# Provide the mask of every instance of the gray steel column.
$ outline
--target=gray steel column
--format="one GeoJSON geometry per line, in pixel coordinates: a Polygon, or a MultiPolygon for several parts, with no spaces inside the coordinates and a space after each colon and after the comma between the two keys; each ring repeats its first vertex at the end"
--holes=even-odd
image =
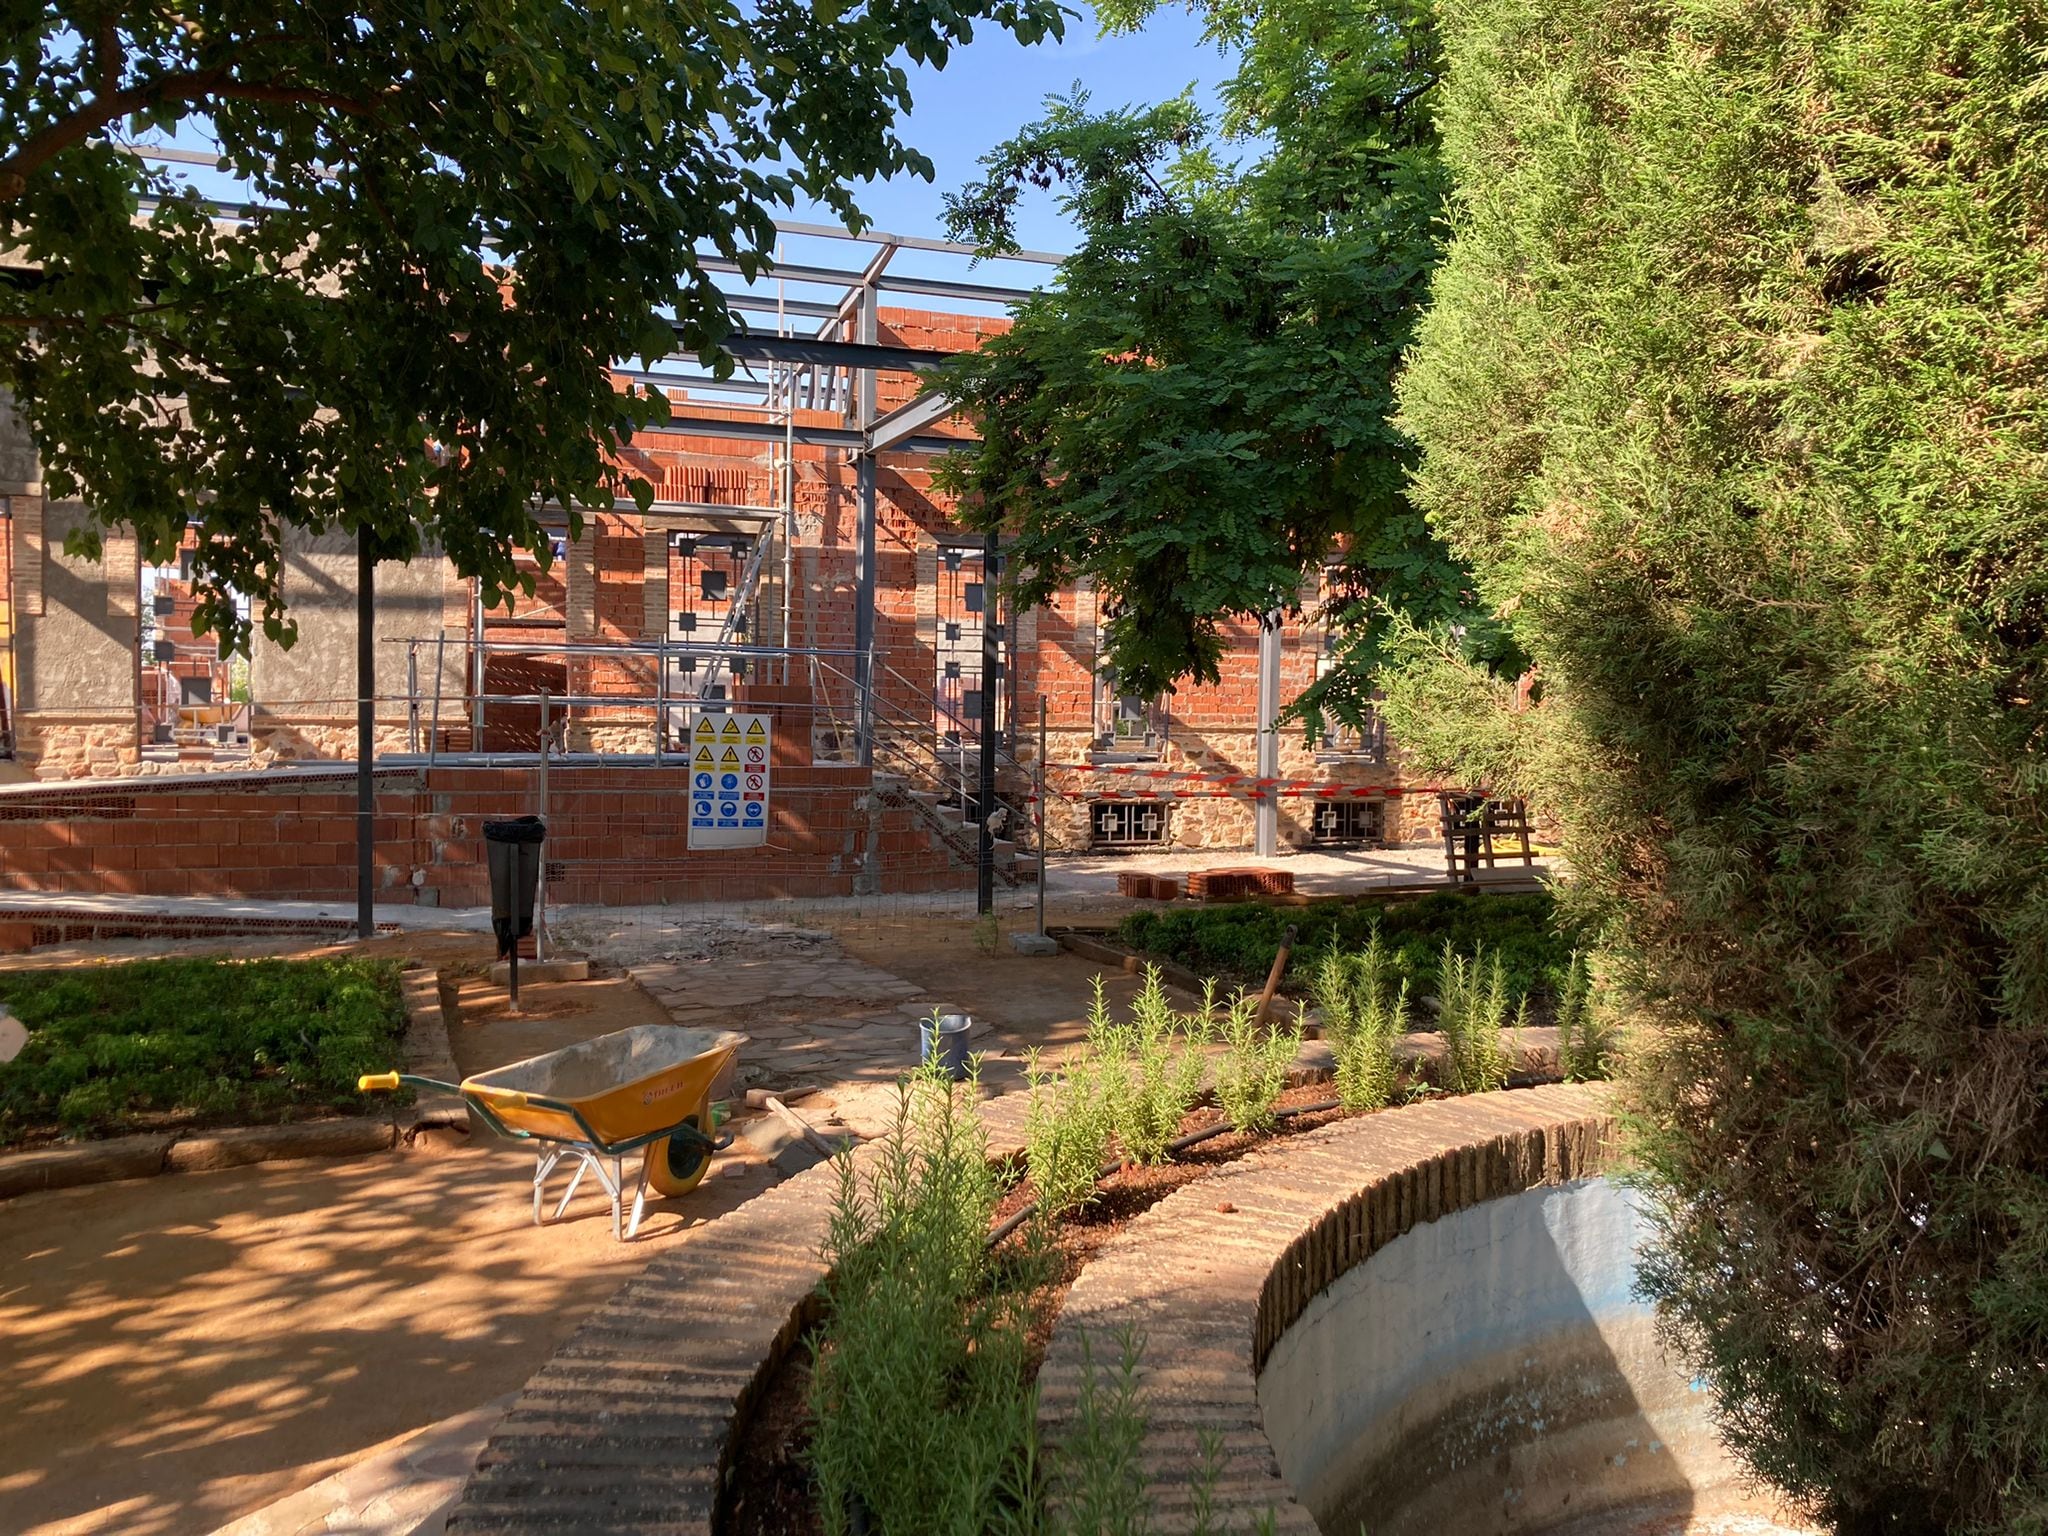
{"type": "MultiPolygon", "coordinates": [[[[875,602],[877,570],[876,468],[873,453],[862,450],[856,458],[857,512],[854,664],[857,700],[858,763],[869,767],[873,760],[873,657],[876,622],[875,602]]],[[[874,424],[876,405],[876,381],[873,369],[860,369],[856,396],[857,422],[863,432],[874,424]]],[[[861,292],[858,321],[859,341],[873,344],[878,330],[877,292],[871,284],[861,292]]]]}
{"type": "Polygon", "coordinates": [[[997,533],[990,529],[985,538],[982,577],[983,591],[978,774],[976,798],[979,823],[977,871],[977,913],[986,914],[993,912],[994,855],[991,813],[994,805],[998,690],[1003,686],[1000,633],[998,627],[999,546],[997,533]]]}
{"type": "Polygon", "coordinates": [[[374,750],[375,655],[374,650],[374,556],[371,530],[366,526],[358,528],[357,616],[357,913],[359,937],[366,940],[375,937],[374,890],[375,817],[373,764],[374,750]]]}
{"type": "MultiPolygon", "coordinates": [[[[1280,710],[1281,614],[1277,609],[1265,617],[1259,636],[1257,687],[1257,717],[1258,721],[1257,776],[1266,780],[1277,778],[1279,769],[1278,717],[1280,710]]],[[[1277,797],[1268,786],[1255,803],[1255,854],[1268,858],[1278,852],[1277,797]]]]}

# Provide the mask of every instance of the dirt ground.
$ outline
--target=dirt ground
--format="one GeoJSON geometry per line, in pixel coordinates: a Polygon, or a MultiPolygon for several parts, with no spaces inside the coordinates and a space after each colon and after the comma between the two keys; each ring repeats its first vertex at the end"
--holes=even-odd
{"type": "MultiPolygon", "coordinates": [[[[196,1536],[319,1480],[393,1438],[517,1390],[590,1310],[666,1245],[767,1187],[775,1172],[740,1141],[692,1196],[651,1207],[640,1243],[616,1245],[603,1197],[586,1188],[561,1226],[531,1225],[530,1154],[447,1138],[375,1159],[288,1163],[55,1192],[0,1202],[0,1533],[20,1536],[120,1531],[138,1536],[196,1536]]],[[[910,918],[851,926],[839,935],[844,951],[927,989],[933,999],[989,1020],[990,1088],[1015,1087],[1025,1046],[1059,1049],[1081,1038],[1095,964],[1064,953],[1046,959],[980,951],[965,919],[910,918]]],[[[448,1030],[455,1060],[466,1074],[632,1024],[667,1022],[667,1012],[626,976],[601,973],[588,983],[527,983],[520,1018],[506,1016],[503,992],[473,973],[457,979],[448,1030]]],[[[45,966],[172,951],[321,954],[329,947],[271,942],[170,945],[160,942],[83,945],[14,960],[45,966]]],[[[369,949],[480,973],[490,941],[475,934],[413,934],[377,939],[369,949]]],[[[1112,972],[1108,990],[1121,1005],[1137,982],[1112,972]]],[[[836,1097],[823,1094],[807,1112],[820,1120],[836,1097]]]]}
{"type": "Polygon", "coordinates": [[[758,1165],[738,1179],[717,1170],[691,1197],[651,1207],[639,1243],[615,1244],[606,1202],[586,1188],[561,1226],[532,1226],[529,1154],[467,1147],[336,1162],[292,1162],[32,1195],[0,1204],[0,1276],[0,1530],[25,1536],[102,1530],[153,1536],[205,1531],[327,1474],[381,1442],[519,1387],[585,1314],[665,1246],[768,1185],[758,1165]]]}
{"type": "MultiPolygon", "coordinates": [[[[774,1173],[737,1146],[690,1197],[651,1206],[639,1242],[620,1246],[612,1237],[608,1202],[587,1181],[561,1225],[532,1226],[531,1153],[443,1134],[377,1159],[293,1162],[52,1192],[0,1202],[0,1533],[23,1536],[115,1531],[141,1536],[199,1534],[319,1479],[390,1439],[517,1389],[589,1312],[666,1245],[767,1187],[774,1173]]],[[[665,1013],[625,977],[599,977],[587,983],[524,985],[520,1018],[505,1016],[503,991],[465,977],[449,1031],[455,1059],[469,1073],[632,1024],[667,1022],[665,1013]]],[[[376,941],[376,949],[451,965],[486,962],[489,942],[474,935],[410,935],[376,941]]],[[[31,963],[85,963],[169,951],[167,944],[103,944],[36,953],[31,963]]],[[[271,944],[176,945],[178,952],[320,953],[271,944]]]]}
{"type": "MultiPolygon", "coordinates": [[[[991,1023],[991,1036],[976,1040],[1013,1053],[1035,1045],[1053,1056],[1084,1038],[1093,978],[1101,974],[1112,1010],[1119,1010],[1139,989],[1140,979],[1063,950],[1052,956],[1027,957],[1013,951],[1004,937],[990,954],[976,945],[972,920],[947,917],[906,917],[853,924],[836,931],[840,946],[849,954],[921,986],[936,999],[991,1023]]],[[[1022,931],[1032,924],[1020,916],[1015,926],[1022,931]]]]}

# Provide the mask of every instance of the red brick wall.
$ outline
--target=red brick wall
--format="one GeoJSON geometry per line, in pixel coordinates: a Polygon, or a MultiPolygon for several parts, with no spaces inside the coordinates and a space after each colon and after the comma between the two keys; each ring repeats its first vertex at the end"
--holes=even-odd
{"type": "MultiPolygon", "coordinates": [[[[810,767],[778,751],[768,847],[694,852],[688,848],[685,767],[554,767],[550,775],[547,856],[552,901],[618,904],[683,900],[742,900],[851,894],[865,867],[884,892],[959,888],[973,880],[904,811],[867,812],[867,775],[858,769],[810,767]]],[[[356,865],[355,787],[346,773],[147,781],[116,790],[35,789],[0,796],[0,888],[26,891],[353,901],[356,865]]],[[[415,870],[444,906],[481,905],[489,900],[482,821],[538,809],[537,774],[534,769],[440,766],[378,772],[375,831],[379,900],[410,901],[415,870]]]]}

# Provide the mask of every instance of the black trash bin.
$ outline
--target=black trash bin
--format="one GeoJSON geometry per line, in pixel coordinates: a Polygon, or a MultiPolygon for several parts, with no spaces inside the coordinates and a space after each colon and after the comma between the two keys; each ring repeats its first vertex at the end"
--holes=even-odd
{"type": "Polygon", "coordinates": [[[511,1001],[516,1007],[518,995],[517,940],[531,935],[540,874],[545,825],[539,816],[527,815],[515,818],[487,821],[483,824],[490,878],[492,917],[498,957],[509,960],[511,1001]]]}

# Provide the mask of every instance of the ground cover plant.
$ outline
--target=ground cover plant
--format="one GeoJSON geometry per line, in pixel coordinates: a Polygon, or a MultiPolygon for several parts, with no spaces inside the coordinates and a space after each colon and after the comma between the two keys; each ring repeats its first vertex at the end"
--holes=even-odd
{"type": "Polygon", "coordinates": [[[1298,935],[1283,983],[1292,989],[1308,991],[1321,955],[1333,948],[1348,952],[1364,950],[1378,933],[1393,980],[1407,982],[1417,997],[1434,992],[1445,945],[1467,954],[1482,946],[1500,960],[1508,984],[1517,996],[1552,997],[1569,968],[1575,942],[1558,924],[1555,900],[1547,893],[1436,893],[1408,900],[1356,899],[1282,908],[1253,903],[1132,912],[1121,921],[1118,938],[1140,952],[1248,986],[1264,983],[1285,929],[1294,925],[1298,935]]]}
{"type": "Polygon", "coordinates": [[[1463,663],[1450,636],[1415,635],[1411,669],[1384,680],[1388,723],[1418,774],[1455,767],[1557,815],[1578,905],[1599,928],[1601,980],[1645,1023],[1627,1068],[1641,1160],[1661,1223],[1643,1278],[1716,1397],[1727,1438],[1756,1470],[1842,1533],[2048,1532],[2048,843],[2042,747],[2048,712],[2048,96],[2042,8],[1980,0],[1795,0],[1776,6],[1697,0],[1477,0],[1439,10],[1447,63],[1436,116],[1455,183],[1447,254],[1400,387],[1404,422],[1424,450],[1414,494],[1541,671],[1535,708],[1463,663]]]}
{"type": "Polygon", "coordinates": [[[0,1145],[59,1129],[70,1135],[107,1134],[149,1123],[273,1120],[317,1110],[359,1111],[356,1077],[393,1066],[406,1020],[394,963],[359,959],[253,960],[171,958],[72,968],[0,972],[0,998],[28,1028],[29,1040],[16,1060],[0,1065],[0,1145]]]}

